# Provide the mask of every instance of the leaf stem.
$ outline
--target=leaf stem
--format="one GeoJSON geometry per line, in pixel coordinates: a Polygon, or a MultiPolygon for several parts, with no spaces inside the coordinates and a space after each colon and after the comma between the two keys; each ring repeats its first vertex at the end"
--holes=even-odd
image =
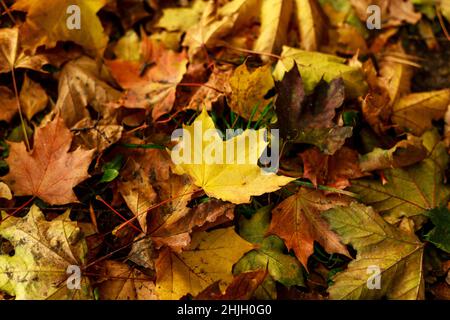
{"type": "Polygon", "coordinates": [[[342,190],[335,188],[321,185],[317,185],[317,188],[313,183],[302,181],[297,180],[292,182],[296,183],[295,184],[309,188],[314,189],[316,189],[324,191],[329,191],[331,192],[343,194],[354,198],[359,198],[359,195],[356,194],[348,191],[342,190]]]}
{"type": "Polygon", "coordinates": [[[25,141],[27,148],[28,151],[32,150],[31,149],[28,137],[26,130],[25,124],[22,112],[17,84],[15,74],[15,70],[13,65],[12,67],[12,72],[13,84],[16,100],[20,118],[21,124],[22,129],[25,141]]]}

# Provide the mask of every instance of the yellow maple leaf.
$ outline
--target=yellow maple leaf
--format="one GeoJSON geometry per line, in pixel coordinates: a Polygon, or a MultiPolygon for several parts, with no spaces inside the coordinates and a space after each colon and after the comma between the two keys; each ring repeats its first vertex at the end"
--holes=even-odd
{"type": "Polygon", "coordinates": [[[203,111],[190,126],[184,126],[181,140],[170,152],[173,160],[176,164],[175,173],[180,174],[188,174],[193,178],[194,184],[202,188],[207,195],[237,204],[250,202],[250,197],[274,191],[296,179],[294,178],[279,176],[272,172],[265,171],[258,166],[258,160],[268,144],[264,138],[266,129],[254,130],[245,130],[240,134],[224,141],[216,129],[213,121],[204,108],[203,111]]]}
{"type": "Polygon", "coordinates": [[[108,39],[104,32],[102,25],[96,13],[106,4],[107,0],[50,0],[46,1],[26,0],[19,0],[12,6],[12,10],[23,11],[27,12],[27,17],[25,22],[21,29],[21,33],[23,37],[24,46],[33,50],[42,45],[49,47],[55,46],[58,41],[72,41],[82,46],[87,50],[93,53],[102,54],[107,44],[108,39]]]}
{"type": "Polygon", "coordinates": [[[253,245],[238,236],[232,227],[207,232],[201,232],[194,234],[190,247],[179,254],[172,252],[167,248],[161,252],[156,263],[157,280],[156,281],[156,293],[160,299],[178,299],[190,292],[194,296],[217,281],[221,281],[221,287],[223,288],[232,281],[232,267],[245,253],[253,249],[253,245]]]}
{"type": "Polygon", "coordinates": [[[274,83],[271,72],[271,65],[265,65],[258,68],[253,71],[249,71],[245,63],[235,69],[235,70],[229,81],[231,89],[231,94],[228,100],[229,105],[232,110],[243,118],[254,121],[258,119],[266,106],[273,98],[264,99],[269,91],[274,87],[274,83]]]}

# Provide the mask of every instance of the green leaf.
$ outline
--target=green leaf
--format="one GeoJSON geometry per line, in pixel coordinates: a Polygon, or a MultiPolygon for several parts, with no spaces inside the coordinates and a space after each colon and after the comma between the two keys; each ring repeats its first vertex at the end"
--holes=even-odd
{"type": "Polygon", "coordinates": [[[350,262],[346,270],[337,274],[332,278],[333,284],[329,289],[330,299],[379,299],[383,298],[407,300],[424,298],[424,280],[422,272],[422,265],[424,245],[413,233],[409,233],[389,224],[377,213],[372,208],[353,202],[350,206],[334,208],[322,213],[328,220],[333,230],[338,233],[346,244],[351,244],[357,251],[356,259],[350,262]],[[373,278],[376,267],[380,272],[379,287],[373,278]]]}
{"type": "Polygon", "coordinates": [[[303,270],[299,262],[294,257],[283,253],[285,247],[282,240],[276,236],[264,237],[267,231],[270,223],[270,214],[271,206],[267,206],[260,209],[249,220],[242,216],[239,222],[239,233],[241,237],[250,242],[260,245],[258,249],[253,250],[246,254],[235,266],[233,272],[237,274],[247,271],[251,271],[255,270],[268,268],[268,272],[273,279],[286,286],[291,286],[295,285],[304,286],[304,281],[303,270]]]}
{"type": "Polygon", "coordinates": [[[404,168],[397,168],[384,170],[384,175],[387,181],[384,185],[379,180],[360,179],[362,180],[353,180],[350,190],[360,195],[362,202],[373,207],[385,217],[389,222],[394,223],[404,216],[413,218],[419,228],[426,218],[423,214],[427,211],[444,204],[448,201],[450,194],[450,188],[443,184],[444,172],[448,162],[448,155],[444,143],[440,141],[440,137],[436,130],[432,130],[425,133],[422,137],[422,142],[428,152],[427,158],[417,164],[404,168]]]}
{"type": "Polygon", "coordinates": [[[317,84],[323,79],[328,82],[338,77],[342,77],[344,81],[346,97],[351,98],[356,98],[365,95],[368,88],[361,67],[345,65],[345,59],[336,56],[315,52],[304,51],[299,49],[283,46],[282,57],[278,62],[273,73],[275,79],[279,81],[283,78],[285,72],[291,69],[296,64],[304,81],[305,91],[308,94],[312,93],[317,84]]]}
{"type": "Polygon", "coordinates": [[[1,140],[0,143],[0,157],[7,158],[9,154],[9,145],[3,140],[1,140]]]}
{"type": "Polygon", "coordinates": [[[114,179],[118,177],[120,168],[122,167],[123,160],[123,156],[121,155],[117,155],[113,160],[105,164],[102,169],[103,169],[103,175],[100,181],[101,183],[106,182],[110,182],[114,180],[114,179]]]}
{"type": "Polygon", "coordinates": [[[0,255],[0,290],[10,295],[15,296],[17,300],[68,299],[91,299],[92,295],[88,279],[82,276],[79,289],[71,290],[67,284],[70,274],[66,273],[69,266],[77,266],[81,268],[84,264],[87,251],[87,246],[81,231],[75,222],[70,221],[69,216],[70,211],[52,221],[48,222],[39,208],[33,205],[25,218],[7,217],[0,225],[0,236],[10,241],[14,248],[14,256],[0,255]]]}
{"type": "Polygon", "coordinates": [[[447,207],[438,207],[440,208],[435,208],[427,212],[427,215],[435,226],[429,233],[425,235],[426,240],[434,244],[439,248],[450,254],[450,212],[447,207]]]}

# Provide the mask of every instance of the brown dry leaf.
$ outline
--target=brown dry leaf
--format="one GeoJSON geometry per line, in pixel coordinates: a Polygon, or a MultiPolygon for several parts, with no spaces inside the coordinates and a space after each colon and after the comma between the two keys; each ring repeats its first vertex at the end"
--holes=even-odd
{"type": "Polygon", "coordinates": [[[335,30],[330,30],[329,34],[330,42],[330,47],[336,52],[343,54],[350,55],[354,55],[358,53],[364,55],[368,53],[368,48],[366,40],[359,29],[352,25],[348,24],[344,24],[335,30]]]}
{"type": "Polygon", "coordinates": [[[98,267],[102,269],[102,274],[99,281],[101,282],[98,287],[101,300],[156,300],[155,285],[151,278],[147,276],[135,268],[133,268],[126,264],[117,261],[109,260],[105,260],[98,267]]]}
{"type": "Polygon", "coordinates": [[[447,283],[441,282],[443,283],[439,283],[432,286],[431,291],[438,300],[450,300],[450,285],[447,283]]]}
{"type": "Polygon", "coordinates": [[[146,4],[155,11],[159,9],[157,4],[158,0],[122,0],[118,1],[108,1],[104,9],[112,12],[120,17],[120,21],[123,26],[127,30],[131,28],[139,21],[144,18],[148,17],[150,13],[146,9],[146,4]]]}
{"type": "Polygon", "coordinates": [[[401,44],[397,43],[387,47],[383,52],[382,58],[378,62],[380,67],[378,73],[373,63],[370,59],[364,63],[364,70],[369,87],[369,91],[362,102],[362,110],[364,118],[378,135],[383,135],[388,129],[392,127],[391,120],[393,105],[398,99],[409,92],[412,75],[412,69],[409,60],[405,59],[406,54],[401,44]]]}
{"type": "Polygon", "coordinates": [[[408,135],[406,140],[402,140],[389,150],[385,150],[378,148],[376,148],[371,152],[360,157],[360,167],[362,171],[370,171],[387,169],[392,168],[397,168],[411,165],[421,161],[427,157],[428,151],[423,145],[421,139],[411,135],[408,135]]]}
{"type": "Polygon", "coordinates": [[[32,80],[26,75],[20,92],[20,101],[23,112],[27,119],[31,120],[35,114],[45,109],[49,100],[47,94],[40,84],[32,80]]]}
{"type": "Polygon", "coordinates": [[[118,190],[124,199],[128,207],[137,218],[142,230],[146,233],[147,231],[147,212],[151,206],[157,202],[157,195],[149,181],[148,176],[133,159],[130,159],[122,174],[122,178],[127,176],[127,170],[132,170],[132,177],[128,180],[122,179],[118,185],[118,190]]]}
{"type": "Polygon", "coordinates": [[[113,88],[110,84],[112,80],[105,67],[99,68],[95,61],[85,56],[84,56],[66,63],[59,76],[58,99],[54,108],[54,112],[59,112],[69,128],[73,127],[79,121],[90,117],[87,107],[88,105],[92,107],[105,118],[112,118],[116,111],[108,105],[120,98],[120,92],[113,88]]]}
{"type": "Polygon", "coordinates": [[[381,13],[383,24],[383,28],[394,26],[398,26],[405,22],[411,24],[416,24],[421,18],[421,14],[415,11],[414,6],[412,1],[408,0],[350,0],[358,16],[362,21],[366,21],[368,17],[368,12],[367,8],[371,5],[377,5],[381,9],[381,13]]]}
{"type": "Polygon", "coordinates": [[[385,86],[384,79],[379,77],[372,61],[368,60],[363,64],[363,68],[369,87],[369,92],[364,98],[361,106],[363,117],[377,134],[381,135],[390,128],[389,122],[392,111],[392,102],[388,90],[385,86]]]}
{"type": "Polygon", "coordinates": [[[207,82],[199,89],[195,92],[190,101],[186,109],[201,110],[204,106],[209,112],[211,109],[213,104],[217,102],[221,98],[231,91],[229,80],[232,74],[232,70],[220,70],[215,68],[211,74],[207,82]]]}
{"type": "Polygon", "coordinates": [[[340,149],[332,156],[321,153],[319,149],[315,147],[302,152],[300,155],[303,161],[304,169],[303,177],[308,179],[317,187],[318,184],[325,185],[340,189],[345,189],[346,187],[351,185],[349,179],[355,179],[364,176],[358,162],[358,152],[347,147],[343,147],[340,149]]]}
{"type": "Polygon", "coordinates": [[[394,19],[394,24],[399,24],[404,21],[410,24],[416,24],[421,18],[421,13],[415,12],[414,6],[412,1],[398,0],[390,0],[389,4],[389,13],[393,21],[394,19]]]}
{"type": "Polygon", "coordinates": [[[0,86],[0,99],[1,103],[0,108],[0,121],[3,121],[10,122],[14,116],[18,111],[18,109],[17,100],[13,91],[7,87],[5,86],[0,86]]]}
{"type": "Polygon", "coordinates": [[[379,72],[381,78],[382,84],[388,90],[391,103],[393,103],[400,97],[405,94],[409,93],[412,75],[412,68],[408,61],[403,58],[406,54],[401,43],[397,43],[392,45],[391,45],[384,50],[383,55],[379,62],[380,69],[379,72]]]}
{"type": "Polygon", "coordinates": [[[141,45],[142,57],[140,61],[124,60],[119,59],[106,61],[106,63],[114,77],[123,89],[127,90],[121,99],[120,104],[128,108],[151,109],[153,119],[157,119],[163,115],[169,113],[172,109],[176,96],[177,85],[182,79],[187,69],[186,68],[188,61],[184,52],[178,53],[174,51],[166,49],[163,44],[149,38],[144,35],[141,45]]]}
{"type": "Polygon", "coordinates": [[[45,55],[37,54],[31,56],[26,54],[23,50],[19,42],[19,32],[18,28],[2,28],[0,31],[0,73],[10,72],[14,69],[24,68],[39,71],[41,71],[42,66],[49,63],[48,59],[45,55]]]}
{"type": "Polygon", "coordinates": [[[137,218],[142,229],[150,234],[156,248],[166,245],[179,252],[190,243],[190,233],[196,228],[222,221],[221,219],[233,220],[234,205],[214,199],[200,204],[191,209],[188,204],[198,188],[194,186],[188,176],[180,176],[173,173],[173,168],[168,154],[162,150],[149,149],[144,151],[136,151],[136,154],[131,156],[121,174],[121,179],[118,183],[118,189],[127,205],[137,218]],[[150,217],[146,218],[149,211],[150,217]]]}
{"type": "Polygon", "coordinates": [[[181,217],[175,213],[168,217],[164,222],[159,224],[157,228],[152,230],[151,235],[154,242],[160,246],[163,244],[170,246],[174,250],[180,252],[188,243],[180,247],[174,239],[185,239],[190,241],[190,234],[194,229],[213,223],[218,220],[220,222],[220,218],[224,218],[230,221],[234,218],[234,204],[228,203],[216,199],[212,199],[200,204],[194,208],[189,208],[181,217]]]}
{"type": "Polygon", "coordinates": [[[229,106],[235,113],[248,120],[252,118],[253,122],[258,119],[261,113],[267,105],[273,98],[266,99],[265,97],[270,89],[274,88],[274,83],[271,71],[271,66],[267,65],[260,67],[253,71],[248,70],[247,66],[245,63],[235,69],[235,70],[229,81],[231,89],[231,94],[228,100],[229,106]]]}
{"type": "Polygon", "coordinates": [[[101,153],[113,144],[119,141],[122,135],[124,129],[123,126],[116,124],[111,124],[110,119],[103,119],[99,121],[95,121],[89,118],[84,118],[74,125],[71,130],[75,132],[74,141],[75,146],[81,145],[86,149],[95,149],[97,153],[101,153]]]}
{"type": "Polygon", "coordinates": [[[27,152],[24,142],[16,143],[10,143],[10,154],[6,161],[10,168],[10,172],[4,177],[4,181],[8,184],[16,196],[32,195],[37,197],[52,205],[60,205],[69,203],[78,202],[77,198],[72,189],[77,184],[89,177],[89,175],[87,171],[92,159],[94,150],[87,151],[79,148],[72,152],[69,152],[72,139],[72,135],[65,125],[61,117],[57,117],[45,126],[37,128],[34,137],[34,146],[32,152],[27,152]]]}
{"type": "Polygon", "coordinates": [[[265,279],[267,275],[267,270],[255,270],[257,271],[244,272],[234,277],[230,285],[226,288],[225,293],[222,293],[219,283],[217,282],[213,284],[196,296],[195,300],[250,300],[255,292],[265,279]]]}
{"type": "Polygon", "coordinates": [[[375,54],[377,54],[381,52],[387,45],[390,39],[395,35],[396,35],[399,30],[398,28],[390,28],[386,30],[381,32],[380,34],[375,37],[370,46],[370,51],[375,54]]]}
{"type": "MultiPolygon", "coordinates": [[[[124,199],[127,205],[137,218],[143,230],[149,230],[153,231],[164,224],[167,219],[173,219],[175,221],[185,215],[190,211],[187,205],[196,189],[188,177],[176,175],[172,172],[172,166],[169,155],[163,150],[150,149],[146,150],[139,150],[130,155],[128,162],[121,174],[121,179],[118,183],[118,190],[124,199]],[[147,213],[150,208],[164,201],[163,205],[156,207],[152,213],[152,225],[149,229],[147,225],[147,213]]],[[[180,248],[189,244],[190,237],[183,234],[176,238],[166,237],[163,242],[174,247],[180,248]]],[[[139,139],[133,139],[132,142],[139,144],[139,139]]]]}
{"type": "Polygon", "coordinates": [[[306,269],[307,267],[308,258],[313,254],[315,241],[322,245],[328,253],[338,253],[349,256],[351,256],[337,234],[331,231],[329,225],[321,216],[321,212],[339,205],[345,205],[349,202],[346,198],[334,196],[330,197],[325,196],[322,192],[313,190],[306,190],[302,188],[297,194],[289,197],[279,204],[272,212],[272,221],[268,233],[277,235],[283,239],[288,249],[292,249],[297,257],[306,269]]]}
{"type": "Polygon", "coordinates": [[[157,255],[152,241],[149,235],[141,234],[134,239],[129,255],[128,253],[128,259],[132,262],[138,265],[153,271],[155,270],[154,260],[156,259],[157,255]]]}

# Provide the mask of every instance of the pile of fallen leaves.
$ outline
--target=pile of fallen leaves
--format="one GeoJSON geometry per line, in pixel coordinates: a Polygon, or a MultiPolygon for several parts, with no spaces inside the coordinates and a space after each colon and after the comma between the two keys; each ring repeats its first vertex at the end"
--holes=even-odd
{"type": "Polygon", "coordinates": [[[88,0],[0,0],[0,299],[434,299],[450,299],[450,187],[447,182],[450,140],[450,76],[449,41],[450,1],[406,0],[88,0]],[[176,146],[188,147],[185,139],[174,141],[170,137],[177,128],[193,131],[197,124],[213,131],[224,146],[267,130],[279,129],[279,145],[271,140],[245,145],[244,157],[257,157],[248,164],[174,163],[171,156],[176,146]],[[263,174],[258,160],[263,149],[279,152],[279,172],[263,174]],[[367,29],[371,3],[380,6],[381,29],[367,29]],[[226,129],[241,129],[241,134],[221,140],[226,129]],[[82,278],[73,276],[78,269],[82,278]]]}

